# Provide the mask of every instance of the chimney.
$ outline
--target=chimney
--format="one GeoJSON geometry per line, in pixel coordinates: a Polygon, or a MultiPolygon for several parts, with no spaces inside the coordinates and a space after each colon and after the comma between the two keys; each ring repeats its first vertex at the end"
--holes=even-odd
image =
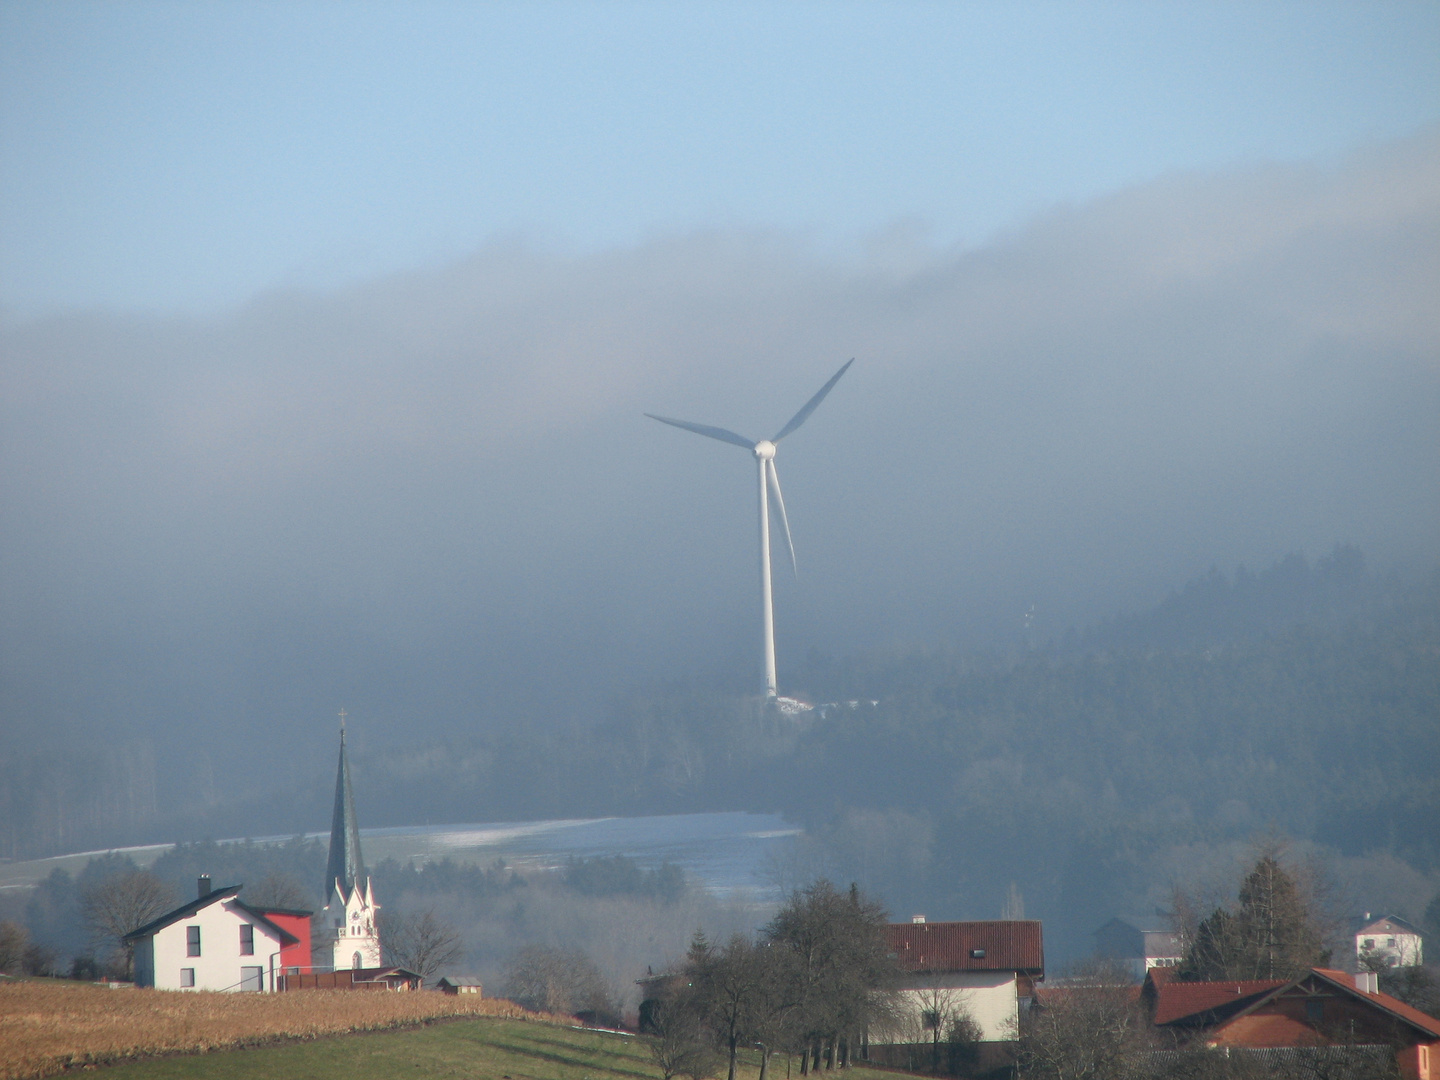
{"type": "Polygon", "coordinates": [[[921,914],[914,914],[911,919],[912,924],[923,924],[927,921],[925,915],[921,914]]]}
{"type": "Polygon", "coordinates": [[[197,880],[198,897],[203,898],[209,895],[212,891],[211,879],[209,875],[202,875],[197,880]]]}

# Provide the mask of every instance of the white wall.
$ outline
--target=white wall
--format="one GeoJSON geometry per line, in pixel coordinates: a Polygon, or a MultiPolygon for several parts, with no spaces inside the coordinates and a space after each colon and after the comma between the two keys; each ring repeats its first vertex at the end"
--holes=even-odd
{"type": "Polygon", "coordinates": [[[1017,981],[1014,972],[939,973],[922,981],[911,980],[901,988],[901,1007],[911,1014],[910,1028],[919,1029],[919,1014],[926,1009],[926,993],[935,989],[955,991],[951,1000],[955,1005],[964,1007],[979,1027],[983,1041],[1007,1041],[1015,1039],[1018,1028],[1017,981]]]}
{"type": "Polygon", "coordinates": [[[165,927],[136,947],[136,983],[163,989],[191,989],[181,985],[181,969],[194,968],[195,989],[222,990],[242,990],[242,967],[259,967],[262,971],[262,984],[245,989],[271,989],[270,976],[272,958],[281,948],[279,935],[234,908],[233,897],[211,903],[194,914],[165,927]],[[247,924],[254,927],[254,955],[241,955],[240,927],[247,924]],[[201,955],[192,957],[187,954],[187,927],[200,926],[201,955]]]}
{"type": "Polygon", "coordinates": [[[1377,929],[1356,934],[1356,958],[1363,960],[1367,955],[1386,960],[1389,966],[1418,966],[1423,962],[1422,939],[1419,935],[1405,933],[1397,930],[1377,929]],[[1366,949],[1365,942],[1372,942],[1371,948],[1366,949]]]}

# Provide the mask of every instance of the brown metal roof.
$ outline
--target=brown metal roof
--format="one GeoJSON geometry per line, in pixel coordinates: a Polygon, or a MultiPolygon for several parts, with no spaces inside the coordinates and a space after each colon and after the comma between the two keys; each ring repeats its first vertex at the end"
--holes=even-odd
{"type": "Polygon", "coordinates": [[[1016,971],[1044,978],[1043,938],[1040,922],[1031,919],[975,922],[939,922],[891,924],[888,928],[891,949],[903,970],[945,972],[972,971],[1016,971]]]}

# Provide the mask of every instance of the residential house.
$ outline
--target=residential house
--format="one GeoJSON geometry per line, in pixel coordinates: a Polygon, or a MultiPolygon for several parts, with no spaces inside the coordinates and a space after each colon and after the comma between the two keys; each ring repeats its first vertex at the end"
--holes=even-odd
{"type": "Polygon", "coordinates": [[[1423,944],[1421,932],[1409,923],[1393,915],[1375,919],[1367,911],[1362,918],[1353,920],[1351,928],[1354,936],[1356,959],[1362,970],[1375,970],[1382,967],[1409,967],[1423,964],[1423,944]]]}
{"type": "Polygon", "coordinates": [[[1178,966],[1183,956],[1178,935],[1171,929],[1169,920],[1165,916],[1113,918],[1095,932],[1097,957],[1122,965],[1139,983],[1151,968],[1178,966]]]}
{"type": "Polygon", "coordinates": [[[962,1008],[976,1025],[982,1043],[1009,1043],[1017,1038],[1020,1013],[1028,1008],[1038,982],[1044,979],[1043,935],[1039,920],[1009,920],[966,922],[927,922],[921,915],[908,922],[888,926],[889,946],[903,974],[899,987],[904,1010],[919,1028],[934,1027],[934,1013],[962,1008]]]}
{"type": "Polygon", "coordinates": [[[1407,1080],[1440,1080],[1440,1021],[1378,990],[1374,973],[1353,974],[1317,967],[1292,980],[1182,982],[1174,979],[1174,970],[1161,968],[1149,972],[1141,993],[1154,1026],[1173,1035],[1178,1046],[1198,1042],[1228,1056],[1247,1054],[1263,1058],[1281,1055],[1392,1057],[1407,1080]]]}
{"type": "Polygon", "coordinates": [[[272,912],[246,904],[238,898],[239,885],[214,890],[208,877],[199,878],[196,898],[126,935],[124,940],[134,948],[134,978],[137,986],[182,990],[261,991],[274,990],[277,971],[308,959],[309,943],[308,926],[309,912],[279,910],[272,912]]]}

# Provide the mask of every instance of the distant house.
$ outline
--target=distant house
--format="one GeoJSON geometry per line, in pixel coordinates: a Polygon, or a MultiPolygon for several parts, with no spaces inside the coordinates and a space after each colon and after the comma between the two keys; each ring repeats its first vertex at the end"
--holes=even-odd
{"type": "Polygon", "coordinates": [[[468,994],[483,996],[481,980],[471,978],[447,977],[440,978],[435,987],[443,993],[459,995],[468,994]]]}
{"type": "Polygon", "coordinates": [[[925,1013],[936,1011],[937,995],[943,995],[950,1008],[962,1007],[978,1027],[982,1042],[1011,1042],[1017,1038],[1019,1017],[1034,997],[1036,983],[1044,979],[1043,935],[1040,921],[1029,920],[927,923],[921,915],[908,922],[888,926],[889,947],[903,973],[899,988],[904,1010],[920,1028],[926,1027],[925,1013]]]}
{"type": "Polygon", "coordinates": [[[1392,1058],[1408,1080],[1437,1080],[1440,1076],[1440,1021],[1378,991],[1374,973],[1353,974],[1317,968],[1294,980],[1203,982],[1175,981],[1172,969],[1154,969],[1147,976],[1141,995],[1155,1027],[1171,1032],[1180,1044],[1200,1042],[1228,1054],[1251,1054],[1261,1059],[1300,1055],[1392,1058]]]}
{"type": "Polygon", "coordinates": [[[238,897],[241,885],[212,890],[210,877],[199,878],[196,899],[135,930],[124,938],[134,949],[136,985],[179,990],[262,991],[274,990],[276,975],[287,966],[308,966],[309,960],[309,912],[282,910],[271,912],[245,904],[238,897]]]}
{"type": "Polygon", "coordinates": [[[1409,967],[1423,965],[1423,945],[1420,931],[1405,921],[1392,915],[1376,919],[1367,911],[1362,918],[1352,920],[1352,931],[1354,935],[1356,958],[1362,968],[1369,969],[1380,967],[1409,967]]]}
{"type": "Polygon", "coordinates": [[[1177,966],[1183,957],[1178,935],[1170,928],[1168,920],[1161,916],[1113,918],[1095,932],[1096,956],[1124,966],[1139,983],[1151,968],[1177,966]]]}

